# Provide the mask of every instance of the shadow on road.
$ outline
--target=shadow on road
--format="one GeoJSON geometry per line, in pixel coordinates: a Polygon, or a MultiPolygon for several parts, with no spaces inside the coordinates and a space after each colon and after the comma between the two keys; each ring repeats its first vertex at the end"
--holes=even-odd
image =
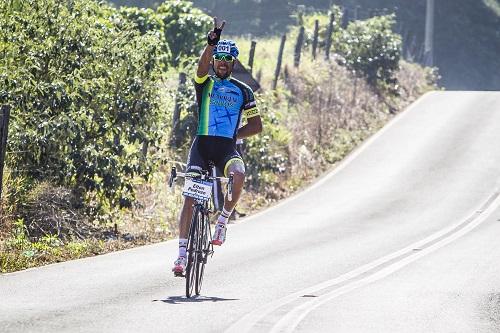
{"type": "Polygon", "coordinates": [[[199,296],[194,296],[190,298],[187,298],[183,296],[169,296],[168,298],[164,299],[157,300],[153,300],[153,302],[161,302],[171,304],[191,303],[210,302],[214,302],[231,301],[240,300],[238,299],[230,299],[217,297],[199,296]]]}

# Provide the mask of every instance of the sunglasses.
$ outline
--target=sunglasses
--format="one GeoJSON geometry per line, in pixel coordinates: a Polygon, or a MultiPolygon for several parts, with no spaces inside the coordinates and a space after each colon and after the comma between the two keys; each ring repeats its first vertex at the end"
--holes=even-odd
{"type": "Polygon", "coordinates": [[[215,60],[228,62],[232,62],[234,59],[234,57],[228,54],[215,54],[213,57],[215,60]]]}

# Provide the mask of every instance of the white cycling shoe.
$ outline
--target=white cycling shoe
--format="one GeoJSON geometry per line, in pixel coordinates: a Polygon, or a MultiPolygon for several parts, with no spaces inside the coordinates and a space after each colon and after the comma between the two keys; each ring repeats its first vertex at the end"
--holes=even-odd
{"type": "Polygon", "coordinates": [[[226,236],[226,225],[222,223],[216,223],[214,234],[212,240],[212,244],[215,245],[219,246],[223,244],[225,240],[226,236]]]}
{"type": "Polygon", "coordinates": [[[183,276],[185,272],[187,263],[187,261],[186,257],[178,257],[177,260],[175,260],[173,269],[171,270],[173,271],[175,276],[183,276]]]}

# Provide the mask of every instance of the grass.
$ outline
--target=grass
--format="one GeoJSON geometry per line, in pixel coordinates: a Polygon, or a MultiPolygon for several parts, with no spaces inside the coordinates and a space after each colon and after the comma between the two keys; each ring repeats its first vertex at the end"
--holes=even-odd
{"type": "Polygon", "coordinates": [[[39,266],[53,262],[64,261],[70,259],[75,259],[92,255],[102,252],[103,242],[94,242],[90,240],[79,242],[70,242],[64,246],[58,238],[54,236],[45,236],[39,241],[32,242],[27,236],[23,220],[18,220],[13,223],[11,233],[8,238],[0,242],[0,272],[4,273],[39,266]]]}
{"type": "MultiPolygon", "coordinates": [[[[257,41],[252,73],[260,82],[263,89],[271,89],[278,58],[279,49],[281,41],[280,38],[264,38],[257,41]]],[[[252,39],[240,37],[234,37],[240,51],[239,61],[247,67],[248,67],[248,62],[250,50],[251,40],[252,39]]],[[[285,64],[293,64],[293,51],[294,45],[289,37],[285,44],[282,63],[285,64]]]]}
{"type": "Polygon", "coordinates": [[[55,235],[48,235],[35,242],[27,237],[22,220],[18,220],[14,224],[12,231],[8,237],[0,241],[0,273],[7,273],[44,265],[87,257],[147,244],[148,242],[139,240],[129,241],[125,241],[117,239],[105,241],[101,239],[97,239],[91,238],[83,240],[77,240],[64,243],[55,235]]]}

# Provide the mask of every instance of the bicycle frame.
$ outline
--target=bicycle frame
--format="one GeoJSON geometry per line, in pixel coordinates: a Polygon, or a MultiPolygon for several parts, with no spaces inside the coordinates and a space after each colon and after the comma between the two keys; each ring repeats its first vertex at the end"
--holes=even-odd
{"type": "MultiPolygon", "coordinates": [[[[205,256],[212,255],[213,257],[214,250],[213,252],[212,237],[212,232],[210,222],[210,216],[213,212],[213,210],[209,208],[209,203],[208,201],[204,201],[198,200],[199,201],[195,201],[195,203],[193,207],[193,212],[197,209],[202,213],[204,226],[208,232],[209,243],[210,245],[210,250],[203,250],[206,251],[205,256]]],[[[193,218],[191,222],[190,229],[191,229],[193,222],[194,224],[194,220],[193,218]]],[[[206,256],[205,258],[205,264],[206,262],[206,256]]]]}

